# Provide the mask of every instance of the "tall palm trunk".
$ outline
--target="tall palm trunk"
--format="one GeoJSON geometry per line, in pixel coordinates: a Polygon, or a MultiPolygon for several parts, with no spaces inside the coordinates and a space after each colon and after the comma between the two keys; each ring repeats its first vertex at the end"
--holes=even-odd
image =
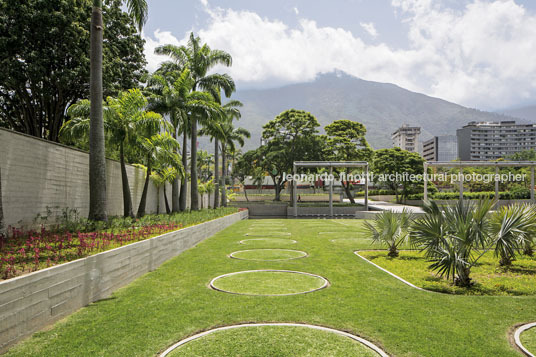
{"type": "MultiPolygon", "coordinates": [[[[172,208],[173,212],[178,212],[180,211],[180,207],[179,186],[179,180],[177,176],[172,182],[172,208]]],[[[176,141],[177,138],[176,133],[176,129],[174,129],[173,133],[173,137],[176,141]]]]}
{"type": "Polygon", "coordinates": [[[152,168],[151,167],[151,160],[152,159],[148,158],[148,163],[146,177],[143,190],[138,209],[137,216],[139,218],[144,216],[145,214],[146,205],[148,188],[150,180],[151,172],[152,168]]]}
{"type": "Polygon", "coordinates": [[[103,94],[102,82],[103,30],[102,7],[102,0],[93,0],[93,5],[91,21],[90,38],[90,99],[91,103],[90,116],[89,157],[89,186],[90,196],[89,219],[95,220],[106,221],[107,217],[106,178],[106,167],[104,129],[102,106],[103,94]]]}
{"type": "Polygon", "coordinates": [[[128,179],[125,162],[124,157],[124,144],[122,141],[120,144],[120,164],[121,168],[122,190],[123,196],[124,214],[123,212],[124,217],[134,217],[131,196],[128,179]]]}
{"type": "Polygon", "coordinates": [[[169,204],[167,197],[166,189],[166,185],[165,182],[163,188],[163,192],[165,203],[166,213],[168,214],[172,213],[171,212],[169,204]]]}
{"type": "Polygon", "coordinates": [[[185,211],[187,208],[187,191],[188,187],[187,170],[187,150],[188,144],[187,139],[187,135],[186,130],[183,134],[183,143],[182,162],[184,170],[184,176],[181,182],[181,188],[179,200],[180,202],[180,211],[185,211]]]}
{"type": "Polygon", "coordinates": [[[214,198],[214,203],[213,208],[216,208],[220,206],[219,197],[219,142],[217,138],[214,139],[215,143],[214,162],[214,181],[215,185],[214,198]]]}
{"type": "MultiPolygon", "coordinates": [[[[3,237],[7,237],[7,234],[5,229],[5,225],[3,209],[2,198],[2,192],[1,173],[1,167],[0,169],[0,239],[3,237]]],[[[1,245],[1,241],[0,243],[1,245]]]]}
{"type": "Polygon", "coordinates": [[[226,145],[222,143],[222,189],[222,205],[223,207],[227,207],[226,183],[227,169],[226,145]]]}
{"type": "Polygon", "coordinates": [[[197,118],[192,118],[191,134],[191,139],[190,168],[191,166],[190,173],[191,197],[191,203],[190,208],[193,212],[199,210],[198,185],[197,159],[197,118]]]}

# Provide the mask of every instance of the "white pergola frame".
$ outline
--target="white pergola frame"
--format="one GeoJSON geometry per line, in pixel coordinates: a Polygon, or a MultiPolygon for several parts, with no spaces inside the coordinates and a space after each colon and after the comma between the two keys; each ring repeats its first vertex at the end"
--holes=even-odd
{"type": "MultiPolygon", "coordinates": [[[[334,167],[338,168],[361,167],[365,167],[365,210],[368,210],[368,175],[369,163],[365,161],[297,161],[293,163],[293,174],[296,175],[298,168],[313,168],[322,167],[330,169],[330,175],[332,175],[334,167]]],[[[293,190],[293,216],[298,217],[297,196],[297,184],[296,180],[292,180],[293,190]]],[[[333,217],[333,181],[331,181],[329,189],[329,205],[330,217],[333,217]]]]}
{"type": "MultiPolygon", "coordinates": [[[[424,173],[423,177],[424,185],[424,201],[428,201],[428,196],[427,185],[428,181],[427,172],[428,167],[447,167],[454,168],[459,167],[460,174],[463,174],[463,167],[495,167],[495,173],[498,174],[500,167],[531,167],[531,179],[530,196],[531,202],[535,203],[535,194],[534,190],[535,178],[535,171],[536,161],[499,161],[495,162],[481,161],[459,161],[443,162],[438,161],[434,162],[424,162],[424,173]]],[[[460,179],[459,186],[459,199],[463,201],[463,185],[464,181],[460,179]]],[[[495,179],[495,198],[499,200],[499,181],[495,179]]]]}

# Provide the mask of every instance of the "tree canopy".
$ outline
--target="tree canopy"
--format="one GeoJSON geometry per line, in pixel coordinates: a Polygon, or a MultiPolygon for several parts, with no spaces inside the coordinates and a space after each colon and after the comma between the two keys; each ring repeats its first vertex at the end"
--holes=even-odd
{"type": "MultiPolygon", "coordinates": [[[[57,141],[60,128],[65,120],[66,109],[69,105],[89,96],[89,59],[91,0],[36,0],[30,1],[2,0],[0,7],[0,126],[9,128],[35,136],[57,141]]],[[[103,9],[105,22],[104,43],[104,96],[116,95],[119,91],[137,87],[145,71],[144,67],[146,63],[143,52],[144,41],[137,32],[134,22],[121,8],[121,0],[105,0],[103,9]]]]}

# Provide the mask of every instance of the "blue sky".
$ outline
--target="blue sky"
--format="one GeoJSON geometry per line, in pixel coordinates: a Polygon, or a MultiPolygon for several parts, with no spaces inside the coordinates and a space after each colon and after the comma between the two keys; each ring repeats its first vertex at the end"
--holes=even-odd
{"type": "Polygon", "coordinates": [[[149,0],[149,20],[144,30],[149,68],[154,70],[164,58],[152,54],[154,47],[167,43],[182,44],[189,32],[193,31],[212,47],[226,50],[233,56],[234,64],[231,69],[217,69],[230,73],[241,88],[258,88],[313,80],[317,74],[338,69],[367,80],[395,83],[405,88],[484,110],[536,103],[536,0],[341,0],[320,1],[304,0],[287,1],[279,0],[262,1],[248,0],[149,0]]]}

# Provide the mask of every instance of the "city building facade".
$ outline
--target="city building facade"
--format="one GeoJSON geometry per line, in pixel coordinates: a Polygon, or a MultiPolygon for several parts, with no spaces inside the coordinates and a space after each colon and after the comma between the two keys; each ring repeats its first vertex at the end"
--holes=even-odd
{"type": "Polygon", "coordinates": [[[420,143],[419,139],[420,139],[421,127],[412,127],[405,123],[404,125],[395,131],[392,136],[393,147],[399,147],[404,150],[420,153],[421,151],[420,143]]]}
{"type": "Polygon", "coordinates": [[[484,161],[495,160],[501,158],[505,158],[517,152],[532,149],[536,149],[536,124],[518,124],[514,121],[502,121],[500,122],[471,122],[462,128],[457,130],[458,150],[458,155],[461,161],[484,161]]]}
{"type": "Polygon", "coordinates": [[[444,136],[436,136],[431,139],[423,142],[422,148],[422,154],[426,161],[452,161],[458,159],[458,152],[457,135],[446,135],[444,136]]]}

